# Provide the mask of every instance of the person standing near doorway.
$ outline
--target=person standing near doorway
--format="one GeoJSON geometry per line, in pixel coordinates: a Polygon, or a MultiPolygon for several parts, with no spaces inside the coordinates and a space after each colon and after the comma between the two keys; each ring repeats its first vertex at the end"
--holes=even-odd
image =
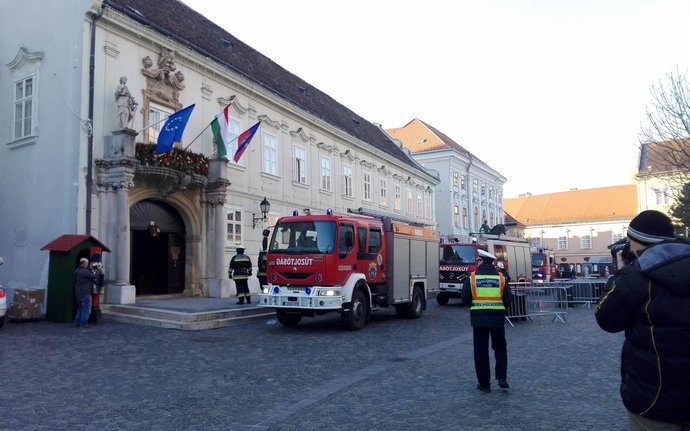
{"type": "Polygon", "coordinates": [[[248,286],[248,280],[252,273],[252,263],[250,257],[244,254],[245,249],[239,246],[236,250],[237,254],[231,258],[229,266],[229,276],[235,283],[237,291],[238,300],[237,304],[241,305],[245,303],[250,304],[251,302],[250,292],[248,286]]]}
{"type": "Polygon", "coordinates": [[[90,316],[92,304],[92,292],[94,285],[98,280],[96,273],[92,271],[88,268],[89,264],[89,260],[81,257],[78,268],[74,271],[74,291],[78,306],[75,318],[75,324],[77,328],[84,328],[88,326],[88,321],[90,316]]]}
{"type": "Polygon", "coordinates": [[[505,336],[505,324],[506,310],[509,306],[511,301],[511,293],[510,288],[502,274],[497,271],[493,264],[496,256],[480,248],[478,252],[480,263],[476,271],[471,273],[464,283],[462,293],[462,302],[470,307],[471,324],[473,328],[474,362],[478,382],[477,389],[486,393],[491,392],[490,383],[491,377],[489,351],[489,338],[495,357],[495,376],[501,389],[508,389],[507,376],[508,359],[507,354],[507,344],[505,336]]]}

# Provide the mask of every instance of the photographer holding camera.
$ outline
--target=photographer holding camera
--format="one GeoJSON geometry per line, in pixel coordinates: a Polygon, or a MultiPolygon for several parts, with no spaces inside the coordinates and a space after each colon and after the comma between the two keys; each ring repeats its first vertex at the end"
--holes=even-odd
{"type": "Polygon", "coordinates": [[[647,210],[638,214],[631,222],[627,230],[629,253],[622,246],[615,250],[617,270],[610,280],[610,290],[604,295],[595,309],[596,321],[603,330],[613,333],[625,331],[625,340],[622,348],[620,393],[633,430],[690,430],[690,330],[690,242],[675,238],[671,219],[659,211],[647,210]]]}

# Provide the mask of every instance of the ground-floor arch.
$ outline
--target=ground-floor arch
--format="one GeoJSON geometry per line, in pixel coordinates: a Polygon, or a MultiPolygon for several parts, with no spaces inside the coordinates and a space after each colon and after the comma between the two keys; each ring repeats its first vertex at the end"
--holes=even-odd
{"type": "Polygon", "coordinates": [[[178,212],[175,208],[163,201],[147,199],[134,204],[130,209],[131,259],[130,270],[130,283],[135,286],[137,296],[156,295],[181,294],[185,288],[186,233],[184,223],[178,212]]]}

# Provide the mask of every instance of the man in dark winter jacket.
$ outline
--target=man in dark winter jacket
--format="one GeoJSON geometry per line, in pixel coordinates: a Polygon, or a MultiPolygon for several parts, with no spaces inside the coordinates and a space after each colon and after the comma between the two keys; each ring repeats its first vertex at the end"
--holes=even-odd
{"type": "Polygon", "coordinates": [[[690,269],[690,244],[683,240],[675,239],[671,220],[661,212],[648,210],[640,213],[630,223],[627,234],[629,241],[629,260],[620,250],[616,256],[619,270],[611,278],[610,289],[595,308],[596,320],[601,328],[608,332],[625,332],[621,363],[621,396],[633,430],[690,430],[690,269]]]}
{"type": "Polygon", "coordinates": [[[495,361],[495,376],[501,389],[508,389],[507,376],[507,344],[505,336],[505,322],[506,310],[509,306],[512,297],[509,286],[502,274],[495,269],[492,262],[497,258],[489,252],[480,249],[478,252],[481,263],[475,272],[471,273],[464,283],[461,298],[463,303],[470,306],[471,324],[473,328],[474,358],[475,369],[478,382],[477,389],[483,392],[491,392],[490,385],[491,378],[489,352],[489,338],[491,338],[491,346],[494,351],[495,361]]]}

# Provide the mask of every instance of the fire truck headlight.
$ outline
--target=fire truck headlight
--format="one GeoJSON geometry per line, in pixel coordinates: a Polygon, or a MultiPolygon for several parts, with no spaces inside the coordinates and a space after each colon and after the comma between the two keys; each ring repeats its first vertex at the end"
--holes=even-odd
{"type": "Polygon", "coordinates": [[[267,294],[270,293],[270,288],[267,286],[262,286],[262,292],[263,294],[267,294]]]}
{"type": "Polygon", "coordinates": [[[329,296],[333,297],[342,296],[342,292],[341,289],[320,289],[319,292],[319,296],[329,296]]]}

